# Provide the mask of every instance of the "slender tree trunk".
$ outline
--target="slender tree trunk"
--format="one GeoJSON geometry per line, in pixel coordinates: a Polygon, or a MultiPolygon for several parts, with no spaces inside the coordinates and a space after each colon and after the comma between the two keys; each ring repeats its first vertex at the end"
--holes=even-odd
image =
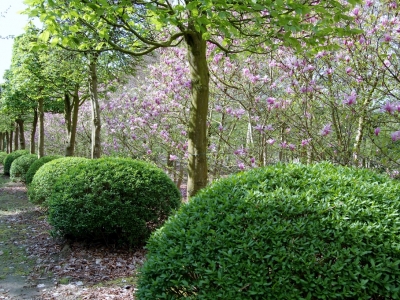
{"type": "Polygon", "coordinates": [[[23,150],[25,150],[26,146],[25,139],[24,124],[24,120],[22,119],[17,119],[16,122],[18,124],[19,134],[19,148],[23,150]]]}
{"type": "Polygon", "coordinates": [[[98,88],[97,67],[97,63],[98,55],[97,53],[91,54],[89,67],[90,73],[89,85],[91,102],[92,108],[92,131],[91,140],[92,138],[91,145],[91,156],[93,159],[100,158],[101,154],[101,125],[100,112],[98,100],[98,88]]]}
{"type": "Polygon", "coordinates": [[[9,138],[8,143],[10,149],[10,153],[9,151],[10,154],[13,150],[12,145],[13,145],[14,137],[14,131],[10,130],[10,140],[9,138]]]}
{"type": "Polygon", "coordinates": [[[40,158],[44,156],[44,111],[43,102],[44,102],[43,98],[40,97],[38,101],[38,112],[39,126],[39,130],[38,149],[38,158],[40,158]]]}
{"type": "Polygon", "coordinates": [[[194,33],[188,34],[185,37],[187,45],[191,82],[191,99],[188,130],[188,151],[189,155],[188,164],[188,173],[187,194],[188,198],[195,195],[201,189],[207,185],[207,177],[208,173],[207,162],[207,121],[209,97],[209,72],[206,57],[206,42],[202,38],[201,33],[197,33],[193,30],[194,33]]]}
{"type": "Polygon", "coordinates": [[[6,145],[7,153],[11,153],[12,151],[12,141],[11,143],[12,139],[12,131],[10,132],[6,131],[6,145]]]}
{"type": "Polygon", "coordinates": [[[4,151],[4,134],[2,131],[0,134],[0,151],[4,151]]]}
{"type": "Polygon", "coordinates": [[[37,108],[35,108],[34,111],[34,115],[32,125],[30,141],[30,152],[31,154],[35,154],[36,145],[35,144],[35,139],[37,127],[38,119],[38,115],[37,108]]]}
{"type": "Polygon", "coordinates": [[[19,150],[19,146],[18,142],[19,138],[19,127],[17,122],[14,122],[14,151],[17,150],[19,150]]]}
{"type": "Polygon", "coordinates": [[[75,87],[72,103],[70,102],[70,98],[68,94],[65,95],[65,119],[67,126],[67,139],[65,151],[65,156],[72,156],[74,155],[76,136],[76,132],[78,120],[79,102],[79,87],[77,84],[75,87]]]}

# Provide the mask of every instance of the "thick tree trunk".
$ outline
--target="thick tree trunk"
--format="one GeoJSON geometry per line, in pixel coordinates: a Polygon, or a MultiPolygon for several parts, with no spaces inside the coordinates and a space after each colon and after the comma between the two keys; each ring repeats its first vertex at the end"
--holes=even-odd
{"type": "Polygon", "coordinates": [[[39,130],[38,149],[38,158],[40,158],[44,156],[44,111],[43,102],[44,102],[43,98],[39,98],[38,103],[38,112],[39,126],[39,130]]]}
{"type": "Polygon", "coordinates": [[[191,99],[188,130],[188,151],[189,155],[188,164],[188,171],[187,194],[188,198],[195,195],[201,189],[207,185],[207,177],[208,173],[207,162],[207,120],[209,97],[209,72],[206,57],[206,41],[203,40],[201,33],[192,33],[185,36],[187,45],[189,66],[191,79],[191,99]]]}
{"type": "Polygon", "coordinates": [[[18,142],[19,138],[19,127],[17,122],[14,122],[14,151],[17,150],[19,150],[19,146],[18,142]]]}
{"type": "Polygon", "coordinates": [[[67,127],[67,138],[65,152],[65,156],[74,156],[75,145],[76,137],[76,132],[78,119],[79,103],[79,86],[76,86],[71,104],[70,98],[68,94],[65,95],[65,119],[67,127]]]}
{"type": "Polygon", "coordinates": [[[34,115],[32,125],[30,141],[30,152],[31,154],[35,154],[36,145],[35,143],[36,129],[37,131],[38,115],[37,108],[35,108],[34,111],[34,115]]]}
{"type": "Polygon", "coordinates": [[[19,134],[19,148],[23,150],[25,150],[26,146],[25,140],[24,125],[24,120],[22,119],[17,119],[16,122],[18,124],[19,134]]]}
{"type": "Polygon", "coordinates": [[[101,127],[100,112],[98,100],[98,89],[97,66],[97,62],[98,54],[92,54],[90,60],[89,68],[90,72],[89,84],[90,94],[92,109],[92,131],[91,140],[92,138],[91,145],[91,156],[93,159],[100,158],[101,154],[101,127]]]}

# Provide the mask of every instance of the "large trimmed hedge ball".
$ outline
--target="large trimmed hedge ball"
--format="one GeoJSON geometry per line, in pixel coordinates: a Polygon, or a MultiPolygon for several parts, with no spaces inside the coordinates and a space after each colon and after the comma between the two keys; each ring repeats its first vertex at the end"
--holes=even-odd
{"type": "Polygon", "coordinates": [[[12,162],[17,158],[23,155],[25,155],[29,154],[29,151],[25,150],[17,150],[13,152],[12,152],[5,157],[4,162],[4,175],[10,175],[10,170],[12,162]]]}
{"type": "Polygon", "coordinates": [[[199,192],[158,230],[149,238],[147,260],[142,268],[136,298],[141,299],[323,299],[400,299],[400,185],[386,176],[362,169],[339,167],[327,163],[308,166],[296,164],[278,165],[237,174],[221,180],[199,192]]]}
{"type": "Polygon", "coordinates": [[[54,155],[52,156],[44,156],[33,162],[31,166],[29,168],[26,174],[26,182],[28,185],[32,182],[33,178],[36,173],[38,169],[46,163],[59,158],[62,158],[62,156],[58,155],[54,155]]]}
{"type": "Polygon", "coordinates": [[[38,159],[37,155],[33,154],[26,154],[28,155],[24,155],[20,156],[13,161],[11,165],[10,172],[10,179],[14,181],[19,180],[23,181],[21,182],[26,182],[26,174],[30,167],[34,162],[38,160],[38,159]]]}
{"type": "Polygon", "coordinates": [[[81,157],[63,157],[51,161],[45,164],[38,169],[31,182],[28,189],[28,195],[30,202],[41,205],[45,207],[47,206],[47,201],[53,191],[54,185],[58,178],[64,173],[77,164],[88,159],[81,157]]]}
{"type": "Polygon", "coordinates": [[[114,158],[102,158],[81,163],[72,168],[58,179],[55,185],[54,190],[48,203],[49,211],[49,222],[54,228],[55,233],[75,239],[101,240],[105,242],[133,247],[142,246],[153,230],[163,224],[170,214],[178,208],[181,202],[181,196],[180,192],[173,182],[162,170],[151,164],[130,159],[114,158]]]}

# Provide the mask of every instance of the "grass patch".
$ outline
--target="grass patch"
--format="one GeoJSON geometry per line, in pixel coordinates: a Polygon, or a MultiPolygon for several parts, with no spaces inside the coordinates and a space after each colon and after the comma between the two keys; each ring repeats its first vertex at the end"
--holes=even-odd
{"type": "Polygon", "coordinates": [[[129,277],[124,277],[118,278],[111,280],[102,282],[95,285],[93,286],[96,287],[109,287],[113,286],[113,287],[117,286],[120,287],[131,286],[129,285],[136,286],[137,284],[138,279],[138,275],[136,272],[133,276],[129,277]]]}

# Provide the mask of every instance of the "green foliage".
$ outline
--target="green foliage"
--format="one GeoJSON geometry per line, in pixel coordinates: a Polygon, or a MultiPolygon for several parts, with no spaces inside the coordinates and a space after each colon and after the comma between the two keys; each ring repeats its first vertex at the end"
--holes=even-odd
{"type": "Polygon", "coordinates": [[[4,162],[5,157],[8,155],[7,152],[0,151],[0,164],[3,164],[4,162]]]}
{"type": "Polygon", "coordinates": [[[60,158],[63,156],[55,155],[53,156],[46,156],[42,157],[35,161],[33,163],[29,168],[27,172],[26,173],[26,183],[29,185],[32,181],[34,176],[40,167],[49,162],[56,159],[60,158]]]}
{"type": "Polygon", "coordinates": [[[49,222],[55,229],[56,233],[79,239],[103,239],[107,242],[112,242],[128,245],[133,247],[142,245],[149,236],[152,230],[160,226],[179,205],[181,201],[181,194],[170,178],[160,169],[146,162],[119,158],[103,158],[94,160],[89,160],[76,165],[58,179],[55,185],[53,193],[48,203],[49,207],[49,222]]]}
{"type": "Polygon", "coordinates": [[[64,157],[57,159],[53,160],[47,163],[38,169],[31,182],[28,189],[28,196],[31,203],[47,206],[46,201],[50,196],[53,190],[53,187],[57,179],[70,168],[81,162],[87,159],[80,157],[64,157]]]}
{"type": "Polygon", "coordinates": [[[7,155],[4,160],[4,175],[10,175],[10,170],[12,162],[17,158],[23,155],[25,155],[29,154],[29,151],[25,150],[17,150],[7,155]]]}
{"type": "Polygon", "coordinates": [[[24,155],[20,156],[13,161],[11,165],[10,172],[10,176],[11,180],[15,181],[20,180],[24,182],[26,181],[26,174],[32,164],[38,159],[37,155],[33,154],[26,154],[28,155],[24,155]]]}
{"type": "Polygon", "coordinates": [[[198,299],[400,299],[400,216],[400,185],[386,176],[377,174],[367,170],[337,167],[327,162],[309,166],[297,164],[271,166],[237,174],[222,180],[203,190],[156,231],[149,240],[147,260],[142,270],[137,295],[138,299],[173,299],[177,298],[198,299]]]}

